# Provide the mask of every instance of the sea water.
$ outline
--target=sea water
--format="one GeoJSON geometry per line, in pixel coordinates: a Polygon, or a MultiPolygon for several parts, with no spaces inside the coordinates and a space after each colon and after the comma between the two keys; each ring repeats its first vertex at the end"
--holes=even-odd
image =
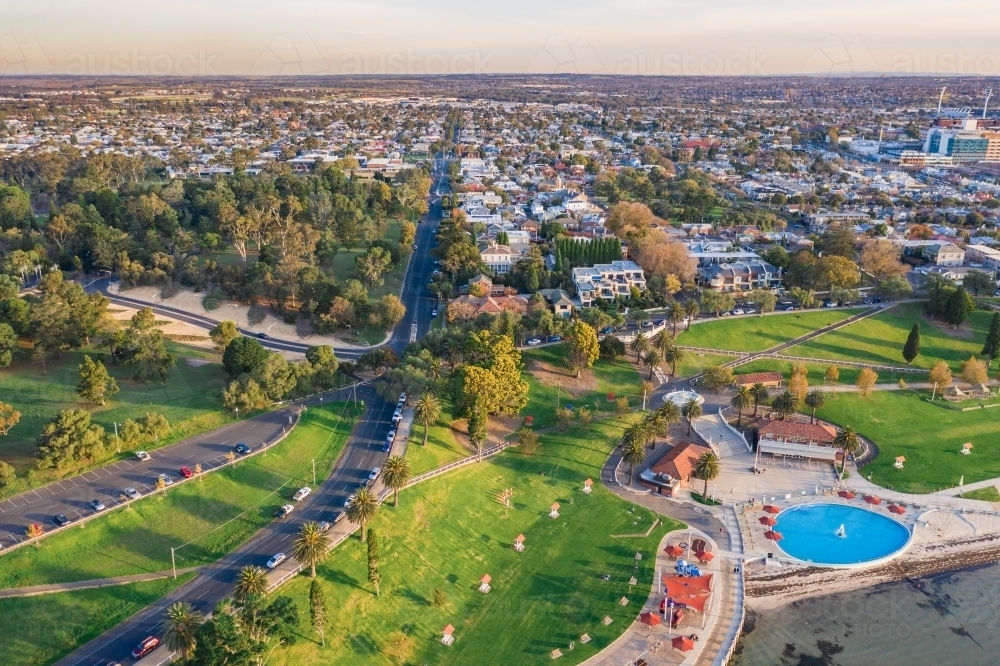
{"type": "Polygon", "coordinates": [[[931,666],[958,664],[964,666],[997,666],[1000,662],[1000,564],[929,576],[910,582],[887,583],[871,588],[807,599],[777,609],[749,615],[739,657],[733,662],[739,666],[931,666]]]}

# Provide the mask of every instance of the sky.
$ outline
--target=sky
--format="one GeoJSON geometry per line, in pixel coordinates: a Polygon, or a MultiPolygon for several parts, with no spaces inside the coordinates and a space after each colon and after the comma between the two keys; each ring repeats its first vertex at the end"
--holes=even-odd
{"type": "Polygon", "coordinates": [[[1000,74],[1000,4],[993,0],[908,0],[779,0],[695,2],[691,0],[509,0],[501,3],[478,0],[380,0],[373,2],[314,0],[170,0],[100,0],[95,3],[33,0],[6,4],[0,24],[0,74],[153,75],[207,76],[250,75],[571,73],[669,75],[831,75],[884,73],[991,76],[1000,74]]]}

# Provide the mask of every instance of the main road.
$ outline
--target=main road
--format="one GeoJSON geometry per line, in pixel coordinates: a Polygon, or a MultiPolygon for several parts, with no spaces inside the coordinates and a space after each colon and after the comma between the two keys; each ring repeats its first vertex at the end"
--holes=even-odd
{"type": "MultiPolygon", "coordinates": [[[[357,399],[363,400],[368,408],[356,426],[332,474],[311,495],[298,504],[290,520],[271,522],[245,543],[213,565],[203,568],[196,578],[128,620],[81,647],[59,662],[59,666],[107,666],[116,662],[130,664],[129,652],[148,635],[163,636],[162,624],[165,607],[177,601],[187,601],[203,612],[210,612],[218,601],[231,594],[238,570],[248,564],[262,566],[274,553],[288,552],[303,520],[330,520],[343,505],[345,499],[366,481],[371,470],[384,462],[387,454],[382,451],[396,403],[384,401],[369,384],[324,395],[325,400],[349,398],[355,390],[357,399]]],[[[72,517],[87,515],[86,503],[93,499],[116,503],[121,487],[149,488],[159,473],[176,474],[178,467],[201,463],[204,469],[220,463],[235,443],[243,441],[256,450],[263,442],[272,442],[301,408],[319,405],[321,396],[291,403],[263,414],[152,452],[151,461],[120,461],[77,477],[11,498],[0,506],[0,539],[5,533],[8,543],[31,522],[45,522],[60,512],[72,517]]],[[[417,225],[416,245],[406,269],[401,298],[408,311],[386,344],[400,355],[409,343],[428,333],[436,301],[426,290],[435,266],[430,254],[442,212],[440,193],[447,183],[441,176],[440,164],[436,164],[428,214],[423,223],[417,225]]],[[[168,313],[208,329],[216,323],[182,313],[168,313]]],[[[294,347],[293,351],[304,351],[307,346],[270,340],[264,342],[274,349],[294,347]]],[[[349,357],[338,349],[338,357],[349,357]]],[[[132,305],[119,297],[118,302],[132,305]]]]}

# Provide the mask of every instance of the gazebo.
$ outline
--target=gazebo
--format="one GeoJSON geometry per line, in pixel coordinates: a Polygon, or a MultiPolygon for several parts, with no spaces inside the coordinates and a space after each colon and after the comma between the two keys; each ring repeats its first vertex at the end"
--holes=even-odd
{"type": "Polygon", "coordinates": [[[559,511],[560,505],[557,503],[553,503],[550,508],[549,517],[552,518],[559,518],[559,511]]]}
{"type": "Polygon", "coordinates": [[[478,591],[485,594],[491,591],[490,581],[491,583],[491,576],[488,574],[484,574],[480,581],[480,585],[478,591]]]}
{"type": "Polygon", "coordinates": [[[451,624],[446,625],[442,630],[443,635],[440,642],[447,646],[452,645],[455,639],[453,634],[455,629],[451,624]]]}
{"type": "Polygon", "coordinates": [[[523,552],[525,548],[524,544],[525,538],[524,534],[519,534],[514,541],[514,547],[515,551],[519,552],[523,552]]]}
{"type": "Polygon", "coordinates": [[[593,483],[592,479],[587,478],[583,484],[582,492],[589,494],[592,492],[592,487],[593,483]]]}
{"type": "Polygon", "coordinates": [[[904,469],[904,464],[906,460],[904,456],[897,456],[894,463],[894,467],[898,469],[904,469]]]}
{"type": "Polygon", "coordinates": [[[970,455],[972,451],[973,447],[972,443],[966,441],[963,446],[961,453],[964,455],[970,455]]]}

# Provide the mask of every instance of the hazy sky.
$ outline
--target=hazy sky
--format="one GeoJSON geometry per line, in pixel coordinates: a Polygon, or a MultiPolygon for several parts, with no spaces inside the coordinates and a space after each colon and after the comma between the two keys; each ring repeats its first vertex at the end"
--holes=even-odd
{"type": "Polygon", "coordinates": [[[38,73],[105,74],[260,74],[581,72],[614,74],[820,74],[888,72],[997,75],[1000,71],[1000,4],[994,0],[841,0],[690,1],[618,0],[512,0],[488,3],[475,0],[380,0],[376,2],[227,0],[102,0],[84,3],[61,0],[7,1],[0,24],[0,72],[8,74],[38,73]]]}

